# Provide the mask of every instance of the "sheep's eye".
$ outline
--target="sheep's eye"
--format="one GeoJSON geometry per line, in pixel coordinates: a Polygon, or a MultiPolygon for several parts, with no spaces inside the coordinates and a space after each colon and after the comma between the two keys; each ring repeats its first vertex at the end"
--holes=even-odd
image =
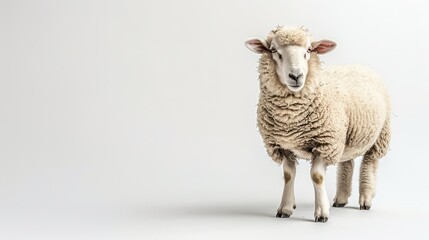
{"type": "Polygon", "coordinates": [[[280,60],[281,58],[282,60],[282,57],[280,53],[278,53],[278,51],[276,49],[272,48],[270,50],[274,55],[276,52],[280,60]]]}
{"type": "Polygon", "coordinates": [[[310,53],[311,52],[311,48],[310,47],[307,51],[307,53],[310,53]]]}

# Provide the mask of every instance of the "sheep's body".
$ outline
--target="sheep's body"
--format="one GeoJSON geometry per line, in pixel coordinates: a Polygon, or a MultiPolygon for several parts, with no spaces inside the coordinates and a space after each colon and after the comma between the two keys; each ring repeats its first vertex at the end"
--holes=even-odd
{"type": "Polygon", "coordinates": [[[269,155],[275,162],[283,164],[285,184],[281,203],[276,217],[289,217],[295,208],[294,183],[296,159],[308,159],[312,162],[311,176],[315,190],[316,203],[315,214],[315,221],[326,222],[329,215],[329,204],[324,185],[325,168],[329,165],[338,164],[337,183],[337,191],[334,201],[334,207],[341,207],[347,204],[351,191],[351,184],[354,158],[364,156],[360,172],[360,195],[359,202],[362,209],[369,209],[375,192],[376,171],[378,160],[386,154],[390,139],[390,102],[387,92],[378,76],[370,70],[359,66],[336,66],[322,69],[317,54],[327,52],[336,45],[332,41],[326,40],[312,43],[315,47],[322,46],[315,50],[309,49],[310,55],[302,69],[309,68],[305,76],[305,85],[288,85],[302,83],[296,73],[289,72],[289,80],[282,71],[298,71],[297,64],[302,62],[299,58],[299,48],[287,48],[291,46],[308,47],[310,40],[307,31],[300,28],[279,28],[271,32],[266,41],[257,38],[246,40],[246,45],[253,51],[262,54],[259,62],[260,94],[257,115],[258,127],[269,155]],[[286,60],[281,58],[279,50],[286,60]],[[290,55],[285,55],[287,51],[290,55]]]}
{"type": "Polygon", "coordinates": [[[312,159],[314,153],[321,154],[323,161],[329,165],[343,161],[347,161],[363,155],[374,146],[373,151],[377,152],[377,157],[383,157],[388,149],[390,105],[386,90],[376,74],[365,68],[358,66],[335,66],[319,72],[317,76],[319,81],[313,94],[296,96],[292,94],[284,97],[271,95],[262,86],[258,107],[258,126],[263,137],[268,151],[275,162],[282,163],[285,154],[278,154],[280,149],[292,152],[290,158],[312,159]]]}

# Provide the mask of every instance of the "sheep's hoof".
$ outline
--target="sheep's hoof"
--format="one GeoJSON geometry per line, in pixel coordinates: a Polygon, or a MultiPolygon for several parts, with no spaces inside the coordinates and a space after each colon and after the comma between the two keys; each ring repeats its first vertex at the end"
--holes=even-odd
{"type": "Polygon", "coordinates": [[[346,204],[344,203],[340,203],[334,202],[333,207],[345,207],[346,204]]]}
{"type": "Polygon", "coordinates": [[[315,217],[315,222],[323,222],[324,223],[328,221],[328,217],[315,217]]]}
{"type": "Polygon", "coordinates": [[[288,218],[291,216],[289,215],[281,212],[277,212],[276,217],[277,218],[288,218]]]}
{"type": "Polygon", "coordinates": [[[360,210],[370,210],[371,206],[361,205],[360,206],[360,210]]]}

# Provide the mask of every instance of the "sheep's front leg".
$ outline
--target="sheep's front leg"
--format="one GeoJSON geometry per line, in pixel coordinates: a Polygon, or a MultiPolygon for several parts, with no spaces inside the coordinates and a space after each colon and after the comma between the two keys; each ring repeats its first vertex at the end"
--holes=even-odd
{"type": "Polygon", "coordinates": [[[277,211],[277,213],[276,217],[283,218],[287,218],[291,216],[296,206],[295,205],[294,186],[294,182],[296,170],[295,161],[291,161],[291,160],[287,159],[283,160],[284,182],[284,188],[282,196],[281,203],[277,211]]]}
{"type": "Polygon", "coordinates": [[[352,160],[341,162],[338,164],[337,173],[337,188],[336,195],[334,199],[334,202],[333,207],[344,207],[348,202],[348,198],[350,197],[352,188],[351,186],[352,184],[352,179],[354,163],[354,162],[353,158],[352,160]]]}
{"type": "Polygon", "coordinates": [[[324,183],[325,179],[326,165],[320,157],[316,157],[312,162],[311,172],[311,176],[314,188],[315,194],[315,212],[314,214],[315,218],[315,222],[327,222],[329,217],[329,207],[330,207],[328,198],[326,192],[324,183]]]}

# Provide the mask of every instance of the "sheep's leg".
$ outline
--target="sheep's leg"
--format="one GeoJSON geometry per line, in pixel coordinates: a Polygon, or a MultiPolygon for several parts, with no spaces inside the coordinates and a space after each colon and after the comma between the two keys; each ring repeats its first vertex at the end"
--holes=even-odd
{"type": "Polygon", "coordinates": [[[276,217],[283,218],[287,218],[291,216],[296,206],[295,205],[294,186],[294,182],[296,170],[295,161],[291,161],[287,159],[283,160],[284,182],[284,188],[282,196],[281,203],[277,211],[277,213],[276,217]]]}
{"type": "Polygon", "coordinates": [[[320,157],[316,157],[312,162],[311,172],[311,176],[314,188],[315,194],[315,212],[314,214],[316,222],[324,222],[328,221],[329,215],[329,207],[330,207],[328,198],[326,192],[324,183],[325,179],[326,165],[320,157]]]}
{"type": "Polygon", "coordinates": [[[333,207],[344,207],[348,202],[348,198],[350,197],[352,188],[352,179],[353,173],[354,161],[353,159],[348,161],[342,162],[339,163],[337,169],[337,188],[336,195],[334,199],[334,202],[333,207]]]}
{"type": "Polygon", "coordinates": [[[376,174],[377,172],[378,160],[382,157],[387,153],[390,140],[390,119],[388,118],[385,123],[379,137],[375,143],[370,149],[369,151],[365,153],[361,166],[360,173],[360,184],[359,189],[360,195],[359,199],[360,209],[369,210],[371,207],[372,198],[375,196],[376,174]]]}
{"type": "Polygon", "coordinates": [[[378,159],[372,158],[365,156],[362,162],[360,172],[360,184],[359,189],[360,195],[359,199],[360,209],[369,210],[371,206],[372,199],[375,195],[376,176],[378,161],[378,159]]]}

